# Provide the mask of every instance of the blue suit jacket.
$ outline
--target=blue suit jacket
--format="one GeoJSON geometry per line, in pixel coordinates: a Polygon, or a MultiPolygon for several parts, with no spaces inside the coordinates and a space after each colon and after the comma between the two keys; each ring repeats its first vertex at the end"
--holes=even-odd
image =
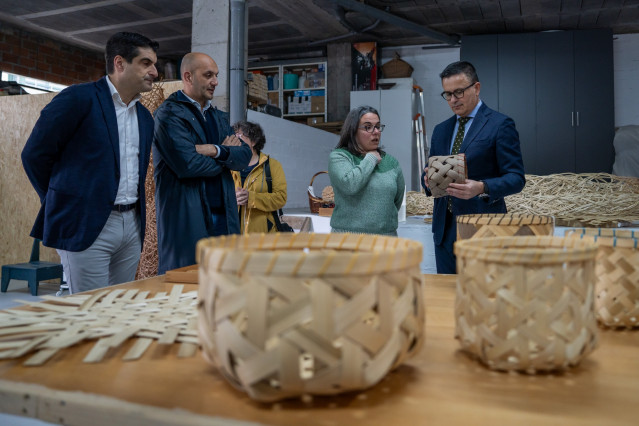
{"type": "MultiPolygon", "coordinates": [[[[507,211],[504,197],[521,191],[525,185],[525,177],[518,133],[512,119],[482,104],[473,120],[459,151],[466,155],[468,178],[472,180],[484,181],[489,189],[489,198],[474,197],[468,200],[452,198],[453,215],[485,213],[503,213],[507,211]]],[[[450,155],[450,149],[457,117],[453,116],[435,127],[431,141],[430,156],[450,155]]],[[[433,229],[435,244],[440,244],[443,238],[448,197],[441,197],[434,200],[433,229]]]]}
{"type": "MultiPolygon", "coordinates": [[[[25,171],[41,200],[41,207],[30,235],[41,240],[45,246],[71,251],[81,251],[87,249],[96,239],[107,221],[116,197],[120,176],[119,135],[114,105],[105,76],[96,82],[74,85],[62,91],[43,109],[22,153],[22,160],[25,171]]],[[[143,235],[145,228],[145,181],[153,135],[153,117],[140,102],[136,103],[139,132],[139,152],[138,213],[143,235]]]]}

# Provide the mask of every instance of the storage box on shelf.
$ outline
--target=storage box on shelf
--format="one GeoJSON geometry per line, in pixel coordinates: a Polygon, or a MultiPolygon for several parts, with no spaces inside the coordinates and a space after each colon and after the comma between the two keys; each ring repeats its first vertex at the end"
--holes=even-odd
{"type": "Polygon", "coordinates": [[[314,124],[327,121],[326,62],[311,62],[307,63],[290,64],[256,68],[249,70],[265,74],[267,79],[268,89],[268,103],[277,106],[282,109],[284,118],[302,123],[309,123],[308,118],[315,117],[319,120],[310,121],[314,124]]]}

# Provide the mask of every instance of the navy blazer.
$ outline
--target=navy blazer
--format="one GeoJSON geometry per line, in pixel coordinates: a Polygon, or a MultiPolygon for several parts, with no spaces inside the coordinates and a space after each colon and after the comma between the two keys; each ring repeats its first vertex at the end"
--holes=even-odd
{"type": "MultiPolygon", "coordinates": [[[[518,133],[513,120],[505,115],[493,110],[482,104],[476,114],[460,148],[460,152],[466,155],[468,179],[485,182],[489,190],[489,198],[474,197],[468,200],[452,197],[453,215],[485,213],[503,213],[507,211],[504,197],[521,191],[525,185],[525,177],[518,133]]],[[[451,143],[457,118],[456,115],[435,126],[431,141],[430,156],[450,155],[451,143]]],[[[434,200],[433,229],[435,244],[441,244],[443,238],[448,197],[441,197],[434,200]]],[[[424,174],[422,172],[422,185],[425,189],[423,180],[424,174]]]]}
{"type": "MultiPolygon", "coordinates": [[[[81,251],[87,249],[97,239],[111,212],[117,193],[120,176],[119,136],[114,104],[105,76],[96,82],[74,85],[63,90],[44,108],[22,152],[22,160],[25,171],[41,200],[41,207],[30,235],[41,240],[45,246],[70,251],[81,251]]],[[[139,216],[143,241],[145,226],[145,180],[148,166],[153,133],[153,117],[139,101],[136,105],[139,131],[139,158],[138,207],[136,211],[139,216]]]]}

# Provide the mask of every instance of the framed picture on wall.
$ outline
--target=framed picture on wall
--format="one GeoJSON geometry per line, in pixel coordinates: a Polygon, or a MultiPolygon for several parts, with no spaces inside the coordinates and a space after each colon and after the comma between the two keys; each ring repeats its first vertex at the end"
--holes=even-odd
{"type": "Polygon", "coordinates": [[[352,91],[373,90],[377,90],[377,49],[376,42],[352,43],[351,56],[352,86],[352,91]]]}

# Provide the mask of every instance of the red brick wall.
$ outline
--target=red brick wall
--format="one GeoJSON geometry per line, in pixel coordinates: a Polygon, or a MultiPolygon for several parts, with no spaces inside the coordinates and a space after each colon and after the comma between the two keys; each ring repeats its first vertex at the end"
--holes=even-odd
{"type": "Polygon", "coordinates": [[[56,40],[14,27],[0,23],[0,70],[64,85],[94,81],[98,79],[106,73],[103,53],[93,51],[65,44],[56,40]]]}

